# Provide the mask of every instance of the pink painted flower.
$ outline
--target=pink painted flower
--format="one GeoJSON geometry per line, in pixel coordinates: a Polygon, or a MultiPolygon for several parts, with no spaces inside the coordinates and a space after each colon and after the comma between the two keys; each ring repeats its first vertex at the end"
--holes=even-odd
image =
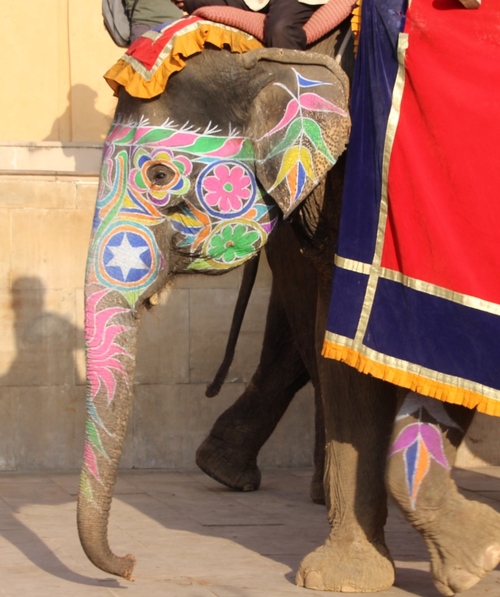
{"type": "Polygon", "coordinates": [[[203,182],[203,186],[207,192],[205,196],[206,203],[211,206],[217,206],[222,213],[235,212],[240,210],[245,202],[251,197],[251,188],[252,182],[250,177],[243,167],[236,165],[231,167],[225,164],[221,164],[213,169],[213,175],[206,177],[203,182]]]}

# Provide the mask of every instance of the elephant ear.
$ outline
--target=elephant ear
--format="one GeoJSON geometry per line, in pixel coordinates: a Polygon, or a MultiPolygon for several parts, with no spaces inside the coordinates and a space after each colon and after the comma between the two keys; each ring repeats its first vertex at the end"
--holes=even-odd
{"type": "Polygon", "coordinates": [[[275,72],[274,81],[264,86],[254,100],[247,131],[254,141],[256,158],[256,174],[261,184],[277,203],[286,218],[308,195],[319,183],[345,149],[350,130],[350,119],[348,113],[348,81],[346,75],[334,60],[318,54],[280,50],[282,56],[290,55],[294,63],[272,62],[265,65],[275,72]],[[301,61],[306,59],[310,62],[304,65],[301,61]]]}

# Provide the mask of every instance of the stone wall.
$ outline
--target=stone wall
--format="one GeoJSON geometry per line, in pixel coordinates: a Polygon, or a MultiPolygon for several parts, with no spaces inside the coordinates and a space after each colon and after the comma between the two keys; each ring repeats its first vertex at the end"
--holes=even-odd
{"type": "MultiPolygon", "coordinates": [[[[85,388],[83,337],[83,286],[85,262],[97,185],[96,177],[5,175],[0,177],[0,424],[0,470],[72,470],[80,467],[83,443],[85,388]]],[[[236,359],[220,396],[212,399],[204,397],[205,386],[220,365],[240,278],[241,270],[218,277],[186,276],[179,278],[175,286],[156,308],[144,315],[140,334],[134,405],[122,461],[124,468],[193,467],[195,451],[216,418],[243,390],[257,364],[262,336],[270,283],[269,269],[263,262],[238,344],[236,359]]],[[[296,398],[277,430],[262,452],[260,462],[262,466],[309,466],[312,461],[313,431],[313,393],[308,385],[296,398]]],[[[498,419],[478,416],[460,453],[459,465],[500,464],[498,419]]]]}
{"type": "MultiPolygon", "coordinates": [[[[5,176],[0,176],[0,366],[0,470],[72,470],[80,467],[83,445],[85,389],[83,321],[83,287],[85,263],[97,185],[95,177],[49,176],[5,176]]],[[[121,466],[127,468],[193,467],[196,448],[208,432],[215,418],[240,395],[257,365],[269,293],[270,273],[264,261],[261,267],[237,348],[236,358],[220,396],[209,400],[204,395],[205,386],[217,369],[222,358],[242,270],[217,277],[182,276],[157,307],[144,314],[140,333],[134,405],[121,466]]],[[[310,388],[303,388],[261,456],[262,466],[309,466],[312,461],[313,431],[313,396],[310,388]]]]}

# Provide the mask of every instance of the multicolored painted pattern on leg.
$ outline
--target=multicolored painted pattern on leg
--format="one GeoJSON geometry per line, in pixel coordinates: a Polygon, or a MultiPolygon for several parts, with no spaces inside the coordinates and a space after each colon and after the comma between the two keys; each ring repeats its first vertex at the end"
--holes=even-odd
{"type": "Polygon", "coordinates": [[[418,420],[406,426],[400,431],[389,452],[389,458],[402,452],[405,470],[405,476],[411,508],[415,511],[418,495],[423,483],[430,469],[431,461],[449,471],[450,467],[444,448],[442,433],[442,427],[452,427],[459,428],[456,422],[451,419],[447,413],[443,403],[414,393],[410,391],[395,421],[398,421],[410,416],[418,420]],[[438,424],[422,421],[424,412],[433,418],[438,424]]]}

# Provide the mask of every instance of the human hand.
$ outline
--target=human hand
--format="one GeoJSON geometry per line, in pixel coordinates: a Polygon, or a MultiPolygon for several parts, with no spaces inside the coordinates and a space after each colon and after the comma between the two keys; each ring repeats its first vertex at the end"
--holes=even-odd
{"type": "Polygon", "coordinates": [[[179,9],[184,10],[184,0],[171,0],[179,9]]]}
{"type": "Polygon", "coordinates": [[[480,7],[481,5],[481,0],[459,0],[463,5],[465,7],[471,9],[476,9],[480,7]]]}

